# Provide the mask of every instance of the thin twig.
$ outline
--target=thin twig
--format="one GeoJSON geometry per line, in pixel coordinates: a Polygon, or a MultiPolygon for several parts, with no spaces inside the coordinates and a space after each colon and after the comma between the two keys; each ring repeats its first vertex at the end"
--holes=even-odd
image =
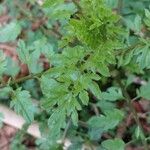
{"type": "Polygon", "coordinates": [[[86,122],[79,120],[78,122],[79,126],[81,126],[85,128],[88,128],[88,126],[86,122]]]}
{"type": "Polygon", "coordinates": [[[62,138],[62,142],[63,144],[65,140],[68,132],[69,127],[70,129],[71,122],[71,118],[69,118],[68,122],[64,131],[62,138]]]}
{"type": "Polygon", "coordinates": [[[141,124],[137,113],[133,105],[132,104],[132,99],[131,99],[129,94],[128,93],[119,79],[117,80],[119,84],[126,99],[126,100],[131,112],[132,112],[134,119],[136,123],[139,127],[141,131],[143,137],[141,139],[144,146],[144,150],[148,150],[148,145],[146,140],[146,136],[145,135],[141,124]]]}
{"type": "Polygon", "coordinates": [[[89,104],[91,105],[96,115],[99,116],[99,114],[100,114],[98,109],[96,105],[96,104],[90,102],[89,104]]]}
{"type": "Polygon", "coordinates": [[[20,78],[16,80],[11,81],[8,83],[7,83],[0,85],[0,88],[3,88],[9,85],[11,86],[15,84],[23,82],[27,80],[36,78],[40,77],[44,74],[48,73],[50,71],[51,70],[49,69],[45,71],[40,73],[35,74],[31,74],[27,76],[20,78]]]}

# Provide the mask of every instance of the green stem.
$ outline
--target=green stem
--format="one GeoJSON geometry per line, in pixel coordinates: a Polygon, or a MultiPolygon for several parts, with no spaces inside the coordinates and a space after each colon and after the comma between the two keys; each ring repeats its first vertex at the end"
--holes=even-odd
{"type": "Polygon", "coordinates": [[[68,132],[69,127],[70,129],[71,122],[71,118],[69,118],[68,122],[64,131],[62,138],[62,143],[64,143],[66,137],[68,132]]]}
{"type": "Polygon", "coordinates": [[[79,120],[78,123],[79,126],[86,128],[88,128],[88,124],[86,122],[79,120]]]}
{"type": "Polygon", "coordinates": [[[90,103],[92,102],[88,103],[91,105],[96,115],[99,116],[99,114],[100,114],[98,109],[95,103],[90,103]]]}
{"type": "Polygon", "coordinates": [[[11,81],[8,83],[7,83],[0,85],[0,88],[3,88],[8,86],[9,84],[11,86],[25,81],[30,79],[39,78],[40,77],[44,74],[48,73],[50,70],[51,69],[49,69],[45,71],[40,73],[35,74],[31,74],[27,76],[20,78],[16,80],[11,81]]]}
{"type": "Polygon", "coordinates": [[[132,112],[134,119],[136,123],[139,127],[143,136],[141,139],[144,146],[144,150],[148,150],[148,146],[145,134],[144,133],[143,129],[138,116],[136,111],[133,105],[132,104],[132,100],[129,95],[128,93],[121,82],[121,81],[118,80],[120,79],[117,80],[122,90],[124,97],[125,95],[126,100],[131,112],[132,112]]]}

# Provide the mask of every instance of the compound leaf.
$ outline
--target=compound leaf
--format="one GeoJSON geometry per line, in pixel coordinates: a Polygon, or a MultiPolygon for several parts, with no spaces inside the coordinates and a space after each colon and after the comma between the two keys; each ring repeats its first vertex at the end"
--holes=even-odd
{"type": "Polygon", "coordinates": [[[34,114],[36,110],[35,107],[32,102],[31,97],[28,91],[23,90],[22,92],[20,87],[18,90],[17,88],[17,90],[13,92],[12,100],[10,104],[11,108],[12,106],[16,112],[24,117],[27,122],[30,123],[34,120],[34,114]]]}

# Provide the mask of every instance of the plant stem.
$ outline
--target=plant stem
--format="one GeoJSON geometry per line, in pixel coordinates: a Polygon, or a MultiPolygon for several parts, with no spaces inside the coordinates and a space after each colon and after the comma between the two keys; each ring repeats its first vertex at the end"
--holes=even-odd
{"type": "Polygon", "coordinates": [[[99,116],[99,114],[100,114],[98,109],[96,105],[96,104],[90,102],[89,104],[91,105],[96,115],[99,116]]]}
{"type": "Polygon", "coordinates": [[[132,100],[129,95],[128,93],[121,82],[122,81],[117,80],[122,90],[124,97],[125,95],[126,100],[131,112],[132,112],[134,119],[136,123],[139,127],[141,131],[143,137],[141,139],[144,146],[144,150],[148,150],[148,146],[146,138],[141,124],[139,118],[135,109],[133,105],[132,104],[132,100]]]}
{"type": "Polygon", "coordinates": [[[79,120],[78,122],[79,126],[86,128],[88,128],[88,124],[86,122],[79,120]]]}
{"type": "Polygon", "coordinates": [[[69,118],[68,122],[64,131],[62,138],[62,142],[63,144],[67,135],[68,130],[71,124],[71,118],[69,118]]]}
{"type": "Polygon", "coordinates": [[[21,78],[11,81],[8,83],[7,83],[0,85],[0,88],[3,88],[9,85],[11,86],[12,85],[23,82],[27,80],[36,78],[40,77],[44,74],[50,71],[49,69],[45,71],[40,73],[35,74],[31,74],[27,76],[21,78]]]}

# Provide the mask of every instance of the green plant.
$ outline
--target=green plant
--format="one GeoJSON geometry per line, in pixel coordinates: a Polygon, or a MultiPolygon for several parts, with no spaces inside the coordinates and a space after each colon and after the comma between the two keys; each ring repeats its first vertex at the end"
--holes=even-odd
{"type": "MultiPolygon", "coordinates": [[[[44,33],[34,33],[30,38],[25,41],[21,40],[18,41],[17,51],[20,61],[28,66],[30,74],[22,78],[15,80],[13,75],[7,84],[2,82],[0,86],[4,91],[8,87],[8,92],[11,96],[12,100],[10,104],[18,114],[22,115],[28,123],[32,123],[35,117],[39,113],[36,107],[32,104],[31,98],[37,94],[30,95],[34,88],[32,87],[30,94],[23,83],[28,80],[40,85],[42,93],[42,99],[39,105],[39,109],[41,109],[40,115],[44,117],[44,122],[42,122],[42,118],[38,119],[41,124],[41,131],[43,138],[36,141],[40,149],[59,149],[60,145],[64,143],[64,139],[68,136],[73,142],[69,149],[81,149],[81,143],[88,143],[89,147],[93,145],[98,149],[115,150],[124,150],[126,143],[120,138],[116,138],[115,134],[115,130],[123,120],[128,111],[123,108],[116,105],[122,102],[132,114],[136,123],[135,128],[136,135],[133,140],[142,142],[145,150],[148,150],[148,144],[147,135],[144,131],[138,115],[132,101],[141,98],[150,99],[149,89],[150,91],[149,83],[133,90],[135,97],[128,92],[132,86],[133,78],[129,78],[135,74],[140,76],[144,79],[149,80],[150,56],[149,30],[150,24],[150,12],[148,8],[144,10],[139,10],[134,5],[134,0],[125,2],[121,0],[79,0],[81,1],[74,0],[67,2],[63,0],[46,0],[43,5],[44,8],[35,8],[42,9],[46,16],[51,18],[47,24],[49,31],[54,30],[52,25],[59,21],[60,25],[56,33],[58,37],[55,42],[49,39],[49,35],[46,35],[44,26],[39,29],[44,33]],[[40,54],[44,54],[52,66],[46,71],[39,62],[40,54]],[[112,139],[103,140],[104,133],[110,134],[112,139]],[[96,115],[92,115],[87,111],[92,107],[95,111],[96,115]],[[43,129],[48,125],[47,134],[43,129]],[[61,144],[56,143],[61,138],[61,144]],[[37,34],[40,38],[35,40],[37,34]],[[44,116],[44,112],[50,117],[44,116]],[[80,137],[77,141],[76,137],[80,137]],[[133,10],[128,9],[133,7],[133,10]]],[[[1,29],[0,38],[0,42],[9,42],[15,40],[21,32],[21,28],[27,28],[29,23],[25,23],[26,19],[21,22],[13,22],[1,29]],[[9,35],[3,37],[2,34],[9,35]]],[[[7,67],[7,61],[1,52],[0,67],[0,72],[1,78],[7,67]]],[[[33,14],[24,13],[22,9],[20,10],[29,20],[34,20],[33,14]]],[[[142,5],[145,9],[149,0],[141,2],[139,1],[135,4],[142,5]]]]}

